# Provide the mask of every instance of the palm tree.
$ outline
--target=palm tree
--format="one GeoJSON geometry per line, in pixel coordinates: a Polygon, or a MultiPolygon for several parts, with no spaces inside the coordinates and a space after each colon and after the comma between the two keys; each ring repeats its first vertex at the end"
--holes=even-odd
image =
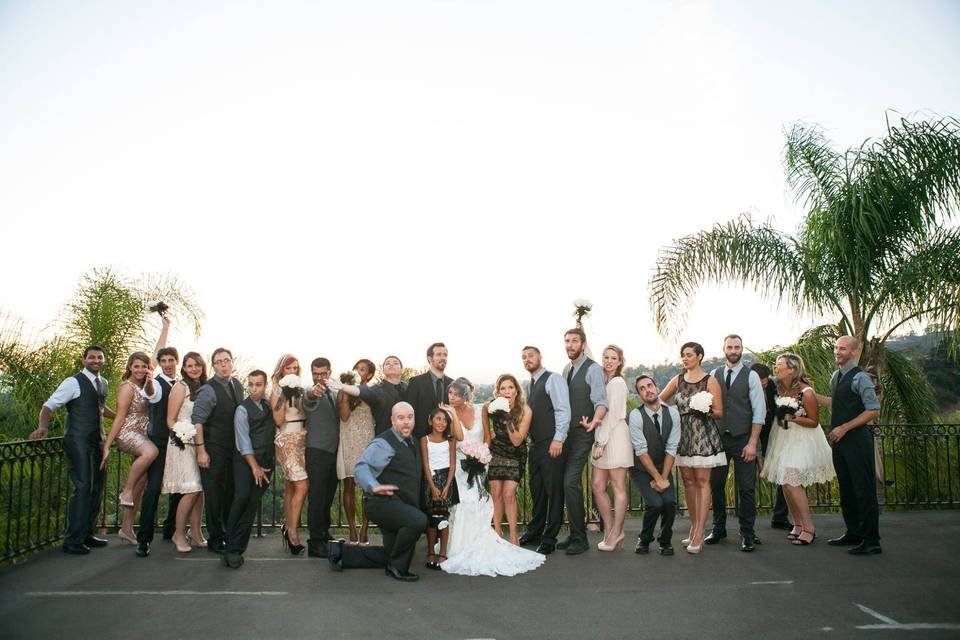
{"type": "MultiPolygon", "coordinates": [[[[960,196],[960,122],[954,117],[913,122],[903,119],[893,125],[887,122],[887,135],[839,154],[816,126],[797,124],[788,132],[784,159],[788,184],[808,211],[795,235],[783,233],[767,223],[758,223],[746,216],[682,238],[660,252],[650,284],[650,301],[657,331],[666,336],[681,327],[690,298],[702,284],[739,283],[751,286],[769,297],[834,323],[832,328],[818,328],[806,337],[823,346],[823,337],[850,334],[860,338],[859,364],[878,379],[884,391],[885,418],[928,422],[932,413],[932,394],[921,374],[903,357],[884,348],[893,332],[910,323],[938,324],[960,337],[960,229],[943,226],[957,213],[960,196]]],[[[950,347],[955,357],[958,353],[956,339],[950,347]]]]}

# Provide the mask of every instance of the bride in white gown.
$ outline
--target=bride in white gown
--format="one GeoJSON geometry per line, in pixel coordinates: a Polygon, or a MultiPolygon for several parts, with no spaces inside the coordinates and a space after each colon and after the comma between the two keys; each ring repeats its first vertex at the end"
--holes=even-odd
{"type": "Polygon", "coordinates": [[[469,405],[472,386],[467,380],[460,378],[449,386],[450,401],[456,411],[462,438],[457,446],[457,463],[455,475],[461,501],[451,509],[448,558],[441,563],[441,568],[448,573],[465,575],[512,576],[535,569],[545,562],[545,556],[517,546],[498,536],[492,527],[493,504],[486,490],[482,488],[482,479],[477,479],[472,488],[468,486],[467,475],[460,463],[465,457],[459,449],[464,442],[482,442],[485,438],[485,431],[481,416],[481,405],[469,405]],[[471,425],[465,424],[472,416],[471,425]]]}

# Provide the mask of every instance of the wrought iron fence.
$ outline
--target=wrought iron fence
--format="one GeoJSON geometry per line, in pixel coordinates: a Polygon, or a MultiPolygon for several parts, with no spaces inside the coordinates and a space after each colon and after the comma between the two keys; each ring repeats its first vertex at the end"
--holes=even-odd
{"type": "MultiPolygon", "coordinates": [[[[60,437],[41,440],[0,443],[0,562],[12,561],[62,540],[68,499],[72,491],[60,437]]],[[[878,498],[886,508],[957,508],[960,501],[960,424],[889,424],[874,426],[878,465],[878,498]]],[[[102,531],[115,531],[122,517],[118,499],[130,462],[129,455],[111,455],[108,463],[106,487],[99,522],[102,531]]],[[[256,524],[258,536],[283,523],[283,477],[279,469],[275,480],[261,502],[256,524]]],[[[811,507],[816,511],[830,511],[839,509],[839,493],[835,482],[809,487],[807,492],[811,507]]],[[[760,510],[772,509],[776,487],[762,480],[757,485],[757,505],[760,510]]],[[[530,499],[525,480],[518,489],[517,495],[521,520],[526,521],[530,513],[530,499]]],[[[347,526],[341,498],[342,484],[335,500],[333,521],[339,529],[347,526]]],[[[642,498],[629,483],[631,513],[643,511],[642,498]]],[[[589,464],[584,473],[584,492],[589,514],[592,504],[589,464]]],[[[727,484],[729,510],[736,509],[736,491],[732,481],[727,484]]],[[[676,470],[674,474],[680,509],[684,509],[682,483],[676,470]]],[[[165,518],[166,500],[162,498],[158,514],[159,519],[165,518]]]]}

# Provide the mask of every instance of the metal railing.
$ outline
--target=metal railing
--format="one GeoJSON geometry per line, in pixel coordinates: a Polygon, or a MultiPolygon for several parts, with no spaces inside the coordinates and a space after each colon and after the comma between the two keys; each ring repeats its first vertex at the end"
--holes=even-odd
{"type": "MultiPolygon", "coordinates": [[[[9,562],[61,541],[65,524],[67,499],[73,491],[60,437],[41,440],[0,443],[0,562],[9,562]]],[[[960,424],[890,424],[874,426],[878,463],[878,499],[887,508],[960,508],[960,424]]],[[[115,531],[121,519],[121,509],[117,501],[130,463],[129,455],[110,455],[99,526],[102,531],[115,531]]],[[[262,499],[255,527],[259,536],[283,523],[283,473],[279,468],[273,483],[262,499]]],[[[835,482],[809,487],[806,492],[814,511],[830,511],[839,509],[839,493],[835,482]]],[[[760,479],[757,485],[757,505],[760,510],[772,509],[776,487],[760,479]]],[[[521,521],[526,521],[530,514],[529,494],[525,480],[519,487],[517,496],[521,521]]],[[[333,522],[338,529],[347,525],[341,499],[342,483],[333,506],[333,522]]],[[[643,511],[642,499],[634,487],[628,484],[630,493],[630,513],[643,511]]],[[[584,492],[589,514],[592,506],[589,463],[584,473],[584,492]]],[[[736,508],[736,492],[733,482],[728,482],[728,509],[736,508]]],[[[674,476],[680,509],[684,510],[682,483],[676,470],[674,476]]],[[[166,499],[161,499],[157,518],[165,518],[166,499]]]]}

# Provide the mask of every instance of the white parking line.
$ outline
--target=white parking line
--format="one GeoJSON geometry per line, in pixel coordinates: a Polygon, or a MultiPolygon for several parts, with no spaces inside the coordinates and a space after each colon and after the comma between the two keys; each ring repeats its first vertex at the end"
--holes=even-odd
{"type": "Polygon", "coordinates": [[[792,584],[795,582],[792,580],[785,580],[783,581],[757,581],[749,583],[751,585],[773,585],[788,584],[792,584]]]}
{"type": "Polygon", "coordinates": [[[289,592],[275,591],[200,591],[174,590],[164,591],[133,590],[129,591],[47,591],[27,592],[23,595],[34,597],[62,597],[85,596],[135,596],[148,595],[171,596],[286,596],[289,592]]]}
{"type": "Polygon", "coordinates": [[[893,619],[863,605],[858,603],[853,603],[863,612],[883,622],[883,624],[860,625],[854,628],[862,630],[960,630],[960,624],[954,623],[899,623],[893,619]]]}
{"type": "MultiPolygon", "coordinates": [[[[243,562],[304,562],[304,558],[245,558],[243,562]]],[[[184,557],[176,557],[175,560],[181,561],[204,562],[211,562],[222,563],[222,559],[218,558],[206,558],[184,557]]]]}

